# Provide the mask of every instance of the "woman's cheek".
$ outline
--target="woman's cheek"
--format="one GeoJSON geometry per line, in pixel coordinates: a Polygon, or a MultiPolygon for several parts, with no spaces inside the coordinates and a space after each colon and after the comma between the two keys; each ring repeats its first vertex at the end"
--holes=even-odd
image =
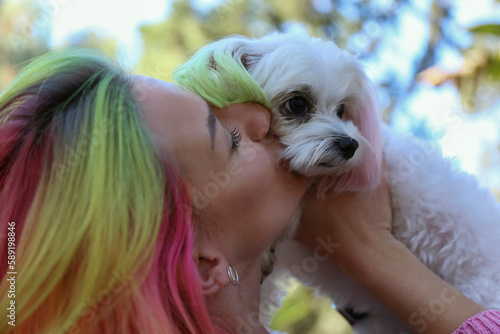
{"type": "Polygon", "coordinates": [[[244,162],[251,162],[255,160],[262,149],[254,143],[248,141],[244,141],[240,143],[240,147],[238,149],[238,155],[240,156],[240,160],[244,162]]]}

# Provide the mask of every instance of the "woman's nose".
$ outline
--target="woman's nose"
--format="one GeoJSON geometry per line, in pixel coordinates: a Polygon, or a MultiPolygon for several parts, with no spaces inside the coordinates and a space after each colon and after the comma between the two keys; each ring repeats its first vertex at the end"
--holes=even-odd
{"type": "Polygon", "coordinates": [[[266,108],[258,104],[252,103],[244,103],[242,104],[234,104],[224,109],[216,111],[216,114],[220,121],[227,122],[232,125],[237,126],[240,132],[253,141],[259,141],[265,137],[269,130],[271,122],[271,112],[266,108]]]}
{"type": "Polygon", "coordinates": [[[243,112],[245,118],[242,124],[250,140],[255,141],[259,141],[265,137],[269,130],[271,122],[271,112],[266,108],[260,105],[256,104],[245,105],[248,109],[243,112]]]}

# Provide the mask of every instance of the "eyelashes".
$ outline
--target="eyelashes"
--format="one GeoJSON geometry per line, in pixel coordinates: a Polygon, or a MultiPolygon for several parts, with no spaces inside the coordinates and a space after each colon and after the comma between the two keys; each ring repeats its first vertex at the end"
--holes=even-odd
{"type": "Polygon", "coordinates": [[[237,151],[240,145],[242,137],[238,129],[235,127],[236,128],[228,129],[229,134],[231,135],[232,145],[232,149],[236,151],[237,151]]]}

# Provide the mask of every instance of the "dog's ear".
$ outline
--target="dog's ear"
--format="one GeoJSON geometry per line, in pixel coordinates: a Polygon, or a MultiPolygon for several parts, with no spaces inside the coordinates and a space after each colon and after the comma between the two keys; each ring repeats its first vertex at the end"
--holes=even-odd
{"type": "Polygon", "coordinates": [[[242,53],[238,55],[240,56],[239,57],[241,62],[247,71],[249,71],[259,62],[262,57],[262,56],[254,54],[242,53]]]}
{"type": "Polygon", "coordinates": [[[378,100],[375,89],[367,77],[364,77],[356,91],[360,92],[353,96],[346,101],[348,109],[346,118],[350,120],[355,124],[362,136],[367,140],[360,142],[362,151],[362,160],[354,167],[349,171],[339,176],[324,178],[320,178],[317,186],[318,194],[322,196],[326,192],[339,193],[347,191],[356,191],[375,188],[379,185],[383,171],[382,166],[382,154],[383,156],[381,125],[378,100]]]}
{"type": "Polygon", "coordinates": [[[363,157],[361,162],[352,171],[341,177],[339,186],[345,186],[348,190],[352,191],[364,189],[373,189],[378,186],[381,178],[382,168],[382,144],[381,123],[379,109],[379,104],[375,88],[366,76],[361,83],[361,93],[354,98],[351,104],[351,109],[348,116],[357,127],[361,134],[367,141],[368,145],[364,145],[363,157]]]}
{"type": "Polygon", "coordinates": [[[382,142],[381,123],[378,98],[375,88],[367,77],[362,88],[362,93],[358,98],[353,115],[353,121],[363,136],[368,142],[370,146],[364,153],[364,158],[358,166],[357,170],[360,188],[374,188],[379,185],[382,171],[382,142]]]}
{"type": "MultiPolygon", "coordinates": [[[[250,51],[252,49],[251,45],[252,41],[250,39],[236,38],[227,38],[229,39],[219,41],[221,42],[214,44],[220,47],[214,49],[214,50],[226,52],[231,54],[234,59],[239,60],[246,70],[249,71],[258,63],[262,56],[250,51]],[[218,45],[222,43],[222,47],[218,45]],[[223,45],[222,42],[227,42],[223,45]]],[[[217,71],[217,63],[212,55],[209,61],[209,67],[217,71]]]]}

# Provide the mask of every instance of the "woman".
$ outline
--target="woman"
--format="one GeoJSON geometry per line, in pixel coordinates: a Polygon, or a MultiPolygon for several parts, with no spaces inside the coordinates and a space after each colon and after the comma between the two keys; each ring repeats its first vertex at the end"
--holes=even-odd
{"type": "MultiPolygon", "coordinates": [[[[278,164],[279,142],[268,133],[270,117],[265,96],[239,64],[227,63],[228,74],[200,81],[212,97],[209,105],[199,97],[173,85],[150,78],[131,76],[101,55],[85,50],[67,50],[50,53],[39,58],[26,67],[0,97],[0,219],[2,228],[0,269],[2,274],[0,307],[7,312],[7,320],[0,322],[1,333],[268,333],[255,317],[259,305],[260,255],[281,232],[305,193],[306,181],[278,164]],[[261,104],[234,104],[237,102],[256,102],[261,104]]],[[[298,238],[314,248],[317,235],[331,234],[342,244],[350,244],[335,251],[330,259],[373,293],[411,327],[410,313],[436,296],[435,292],[447,286],[424,267],[391,236],[388,191],[384,183],[374,194],[362,193],[324,200],[309,199],[303,220],[310,227],[299,230],[298,238]],[[398,272],[403,264],[406,272],[398,272]]],[[[427,333],[448,333],[482,309],[458,293],[454,301],[435,322],[428,320],[427,333]]]]}

